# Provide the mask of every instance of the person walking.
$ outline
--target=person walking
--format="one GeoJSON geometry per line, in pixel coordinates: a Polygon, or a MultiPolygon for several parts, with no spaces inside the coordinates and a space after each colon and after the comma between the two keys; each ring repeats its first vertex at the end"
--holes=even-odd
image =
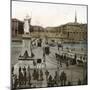
{"type": "Polygon", "coordinates": [[[26,85],[27,78],[26,77],[26,70],[25,65],[23,69],[24,76],[23,77],[24,81],[24,85],[26,85]]]}
{"type": "Polygon", "coordinates": [[[23,73],[21,71],[21,67],[19,67],[19,88],[23,83],[23,73]]]}
{"type": "Polygon", "coordinates": [[[31,77],[30,68],[29,65],[27,70],[28,72],[28,84],[31,85],[31,77]]]}
{"type": "Polygon", "coordinates": [[[82,80],[78,79],[78,85],[81,85],[81,81],[82,80]]]}
{"type": "Polygon", "coordinates": [[[43,81],[43,72],[44,71],[40,70],[40,80],[43,81]]]}
{"type": "Polygon", "coordinates": [[[16,73],[15,75],[15,79],[14,77],[15,80],[14,85],[14,89],[16,89],[18,84],[18,81],[16,73]]]}
{"type": "Polygon", "coordinates": [[[51,74],[49,77],[48,83],[48,87],[51,87],[52,86],[52,82],[53,80],[51,74]]]}
{"type": "Polygon", "coordinates": [[[65,86],[66,84],[67,77],[65,72],[63,71],[60,76],[61,86],[65,86]]]}
{"type": "Polygon", "coordinates": [[[66,62],[66,67],[68,70],[69,65],[68,60],[66,62]]]}
{"type": "Polygon", "coordinates": [[[45,72],[46,78],[46,80],[48,80],[49,72],[47,69],[45,72]]]}

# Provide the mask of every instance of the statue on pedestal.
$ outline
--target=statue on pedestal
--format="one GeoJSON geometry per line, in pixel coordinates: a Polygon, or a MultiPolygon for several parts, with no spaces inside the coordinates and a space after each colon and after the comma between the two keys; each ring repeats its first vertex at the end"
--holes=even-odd
{"type": "Polygon", "coordinates": [[[24,20],[24,34],[22,38],[23,43],[22,44],[22,49],[21,56],[22,58],[20,59],[24,59],[27,60],[27,58],[32,58],[33,57],[32,48],[31,40],[30,31],[30,26],[31,18],[27,15],[25,19],[24,20]]]}
{"type": "Polygon", "coordinates": [[[29,29],[30,31],[30,26],[31,18],[27,15],[25,19],[24,20],[24,34],[26,34],[30,33],[29,29]]]}

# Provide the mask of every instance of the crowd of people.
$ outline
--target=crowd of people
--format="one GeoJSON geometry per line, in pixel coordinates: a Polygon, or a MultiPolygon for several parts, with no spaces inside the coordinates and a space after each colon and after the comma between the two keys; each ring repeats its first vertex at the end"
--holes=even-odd
{"type": "Polygon", "coordinates": [[[67,76],[65,72],[63,70],[59,76],[56,70],[55,72],[55,76],[53,78],[52,75],[49,75],[47,83],[48,87],[59,86],[64,86],[68,84],[66,84],[67,78],[67,76]]]}
{"type": "MultiPolygon", "coordinates": [[[[33,88],[31,87],[36,87],[32,81],[36,81],[37,82],[41,81],[42,82],[46,80],[46,83],[47,87],[62,86],[67,86],[65,85],[71,86],[72,84],[72,82],[70,81],[68,81],[67,73],[64,71],[62,71],[62,72],[58,74],[58,72],[56,69],[54,76],[52,75],[51,74],[49,70],[44,70],[44,71],[41,69],[33,68],[32,73],[30,68],[29,65],[26,69],[25,65],[23,68],[21,67],[18,68],[18,75],[14,73],[14,65],[12,68],[12,79],[11,77],[12,81],[12,88],[24,88],[29,87],[33,88]]],[[[76,64],[76,54],[73,59],[64,55],[54,54],[56,55],[56,59],[58,59],[58,63],[59,61],[61,68],[63,64],[61,63],[65,63],[67,68],[69,67],[69,63],[72,64],[76,64]]],[[[45,55],[49,55],[50,51],[49,47],[47,46],[48,47],[44,47],[43,50],[43,57],[45,57],[45,55]]],[[[42,43],[41,38],[38,43],[38,47],[41,47],[41,41],[42,43]]],[[[77,82],[77,85],[81,85],[81,81],[80,78],[77,82]]],[[[36,63],[41,63],[41,60],[37,60],[38,62],[36,63]]],[[[63,46],[58,46],[58,51],[60,47],[61,47],[63,46]]],[[[33,61],[34,66],[36,65],[35,61],[34,63],[33,61]]]]}
{"type": "Polygon", "coordinates": [[[31,73],[29,65],[27,69],[25,66],[23,68],[19,67],[18,72],[18,74],[15,74],[14,71],[14,67],[12,67],[12,88],[22,87],[26,87],[28,85],[30,88],[31,84],[31,80],[35,81],[33,80],[42,81],[43,81],[44,77],[43,79],[43,71],[40,69],[41,70],[35,69],[34,68],[32,73],[31,73]]]}
{"type": "MultiPolygon", "coordinates": [[[[33,69],[32,74],[30,69],[29,65],[27,69],[25,66],[23,68],[19,67],[18,72],[20,74],[16,75],[18,74],[14,74],[14,67],[12,67],[12,88],[21,88],[32,87],[30,88],[36,87],[34,83],[32,81],[38,82],[40,81],[43,82],[44,80],[48,88],[49,87],[60,86],[64,86],[68,85],[68,86],[72,85],[72,82],[68,81],[67,78],[67,73],[66,75],[65,71],[62,71],[59,76],[57,71],[56,70],[54,76],[49,72],[51,71],[45,70],[43,71],[42,69],[38,70],[40,69],[33,69]]],[[[81,80],[79,79],[77,82],[78,86],[79,85],[81,84],[81,80]]]]}

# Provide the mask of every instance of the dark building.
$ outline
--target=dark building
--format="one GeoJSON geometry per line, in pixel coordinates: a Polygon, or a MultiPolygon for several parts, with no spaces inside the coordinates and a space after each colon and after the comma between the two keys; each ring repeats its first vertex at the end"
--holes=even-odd
{"type": "Polygon", "coordinates": [[[23,34],[24,32],[23,25],[24,25],[23,21],[21,21],[15,18],[12,19],[12,25],[11,23],[12,29],[11,33],[12,31],[12,37],[15,37],[23,34]]]}
{"type": "MultiPolygon", "coordinates": [[[[24,22],[19,20],[15,18],[13,18],[12,21],[12,37],[16,37],[21,35],[24,34],[24,22]]],[[[40,26],[32,25],[30,25],[30,32],[40,32],[38,33],[43,32],[44,32],[44,28],[40,26]]]]}

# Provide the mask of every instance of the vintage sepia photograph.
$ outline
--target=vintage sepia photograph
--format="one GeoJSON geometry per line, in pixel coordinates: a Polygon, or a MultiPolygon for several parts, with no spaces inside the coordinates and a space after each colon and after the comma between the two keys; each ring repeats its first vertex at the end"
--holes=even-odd
{"type": "Polygon", "coordinates": [[[87,40],[88,28],[88,14],[87,16],[88,11],[88,7],[87,5],[75,4],[55,3],[45,2],[40,2],[21,0],[12,0],[11,3],[11,54],[11,86],[12,90],[19,89],[43,88],[54,87],[76,86],[81,85],[87,85],[88,83],[88,44],[87,40]]]}

